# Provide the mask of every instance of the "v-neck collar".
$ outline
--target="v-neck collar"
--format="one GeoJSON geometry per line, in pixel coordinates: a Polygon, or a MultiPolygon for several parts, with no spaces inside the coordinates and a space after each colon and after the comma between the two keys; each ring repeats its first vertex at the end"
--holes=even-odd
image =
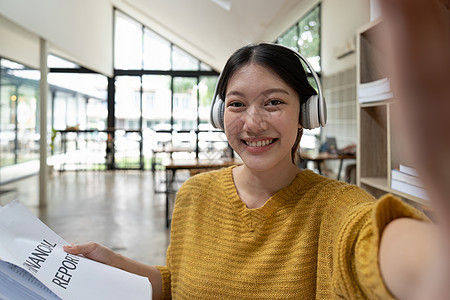
{"type": "Polygon", "coordinates": [[[287,203],[290,199],[294,199],[293,194],[297,191],[300,186],[300,175],[303,171],[298,173],[292,182],[287,186],[276,193],[267,200],[263,206],[251,209],[247,207],[245,203],[239,196],[235,185],[233,179],[232,171],[235,166],[223,169],[224,173],[222,178],[225,191],[228,200],[241,218],[250,231],[254,231],[255,227],[262,223],[267,219],[271,217],[276,210],[287,203]]]}

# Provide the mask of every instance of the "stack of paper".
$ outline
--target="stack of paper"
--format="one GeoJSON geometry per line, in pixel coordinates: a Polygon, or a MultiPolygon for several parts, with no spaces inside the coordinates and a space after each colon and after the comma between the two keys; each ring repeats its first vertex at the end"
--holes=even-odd
{"type": "Polygon", "coordinates": [[[19,299],[136,299],[151,299],[151,286],[147,278],[126,272],[88,259],[84,257],[66,253],[61,246],[69,244],[39,220],[18,201],[14,201],[4,207],[0,207],[0,299],[14,300],[19,299]]]}
{"type": "Polygon", "coordinates": [[[359,84],[358,89],[358,98],[360,103],[374,102],[379,101],[391,99],[393,96],[391,89],[390,82],[389,78],[384,78],[370,82],[364,83],[359,84]]]}
{"type": "Polygon", "coordinates": [[[414,168],[401,164],[400,163],[400,168],[391,170],[391,188],[398,191],[420,198],[425,200],[429,200],[426,190],[425,190],[416,170],[414,168]]]}

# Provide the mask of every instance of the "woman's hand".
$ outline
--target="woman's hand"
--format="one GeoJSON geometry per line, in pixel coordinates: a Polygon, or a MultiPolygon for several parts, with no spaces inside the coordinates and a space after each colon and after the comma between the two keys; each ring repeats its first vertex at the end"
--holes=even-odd
{"type": "Polygon", "coordinates": [[[117,260],[119,255],[115,252],[108,248],[100,244],[93,242],[90,242],[82,244],[76,244],[66,245],[62,248],[67,252],[71,254],[81,254],[86,257],[93,260],[112,266],[116,267],[117,265],[115,260],[117,260]]]}
{"type": "Polygon", "coordinates": [[[431,198],[433,207],[438,212],[445,212],[439,221],[444,222],[450,231],[450,140],[449,136],[450,128],[450,24],[448,2],[446,7],[443,0],[379,0],[383,8],[383,15],[387,28],[382,42],[388,42],[388,58],[387,63],[392,79],[394,92],[400,113],[396,116],[403,128],[401,132],[407,139],[407,145],[403,148],[410,150],[412,157],[431,198]]]}
{"type": "Polygon", "coordinates": [[[160,271],[156,267],[141,263],[132,259],[126,257],[100,244],[92,242],[81,244],[74,244],[63,246],[63,249],[68,253],[77,255],[80,254],[88,258],[134,274],[148,278],[152,286],[153,292],[153,299],[160,299],[162,292],[162,280],[160,271]]]}

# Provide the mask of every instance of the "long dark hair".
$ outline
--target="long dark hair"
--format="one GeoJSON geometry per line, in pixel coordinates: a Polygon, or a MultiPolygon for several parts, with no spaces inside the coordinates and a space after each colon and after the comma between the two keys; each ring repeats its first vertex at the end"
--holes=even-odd
{"type": "MultiPolygon", "coordinates": [[[[224,101],[229,80],[239,68],[249,63],[253,63],[261,65],[270,69],[276,73],[282,79],[298,94],[300,103],[306,102],[312,95],[317,95],[316,90],[309,84],[306,73],[299,58],[294,51],[286,47],[280,45],[267,43],[260,43],[256,44],[251,44],[243,47],[234,52],[228,60],[221,74],[217,87],[217,94],[224,101]]],[[[294,164],[296,160],[296,155],[303,130],[299,130],[297,136],[295,143],[291,151],[291,156],[294,164]]],[[[300,123],[300,114],[299,121],[300,123]]]]}

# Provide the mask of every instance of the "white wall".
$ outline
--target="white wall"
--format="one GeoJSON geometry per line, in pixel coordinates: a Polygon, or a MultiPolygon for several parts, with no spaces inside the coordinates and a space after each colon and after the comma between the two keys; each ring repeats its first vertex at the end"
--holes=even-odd
{"type": "Polygon", "coordinates": [[[324,75],[331,75],[342,71],[356,65],[356,53],[351,54],[339,59],[336,58],[333,52],[336,47],[341,47],[347,41],[355,37],[357,29],[370,21],[370,0],[324,0],[322,3],[322,41],[321,48],[322,54],[322,71],[324,75]]]}
{"type": "Polygon", "coordinates": [[[19,62],[33,68],[39,68],[39,38],[35,35],[4,18],[0,14],[0,35],[1,39],[0,46],[0,56],[19,62]]]}
{"type": "MultiPolygon", "coordinates": [[[[13,28],[10,22],[1,19],[2,43],[4,35],[7,43],[11,42],[11,49],[18,45],[23,45],[27,43],[25,39],[29,38],[29,46],[41,37],[49,41],[49,51],[66,57],[81,65],[107,75],[112,75],[113,71],[112,53],[113,39],[113,27],[112,6],[110,0],[79,0],[73,1],[65,0],[0,0],[0,13],[4,18],[21,25],[24,29],[13,28]],[[25,33],[21,38],[18,37],[19,33],[25,33]]],[[[32,49],[28,49],[30,57],[23,53],[11,53],[10,47],[3,44],[0,48],[0,54],[30,65],[35,67],[34,56],[39,54],[32,49]]],[[[15,48],[17,52],[21,48],[15,48]]]]}

